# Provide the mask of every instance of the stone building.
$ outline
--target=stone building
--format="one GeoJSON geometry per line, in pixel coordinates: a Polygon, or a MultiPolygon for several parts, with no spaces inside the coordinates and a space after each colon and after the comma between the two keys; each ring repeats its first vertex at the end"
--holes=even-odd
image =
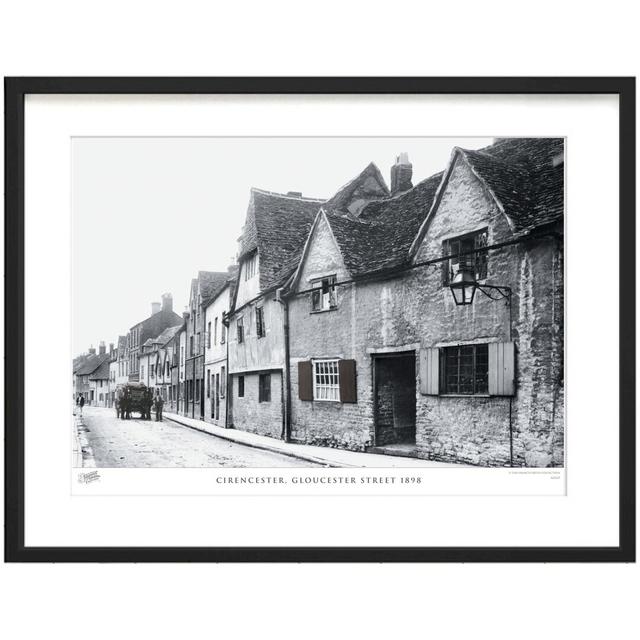
{"type": "Polygon", "coordinates": [[[186,327],[185,344],[186,348],[184,372],[185,376],[185,400],[183,404],[183,414],[193,418],[205,419],[205,386],[204,374],[205,340],[206,326],[204,316],[204,303],[220,288],[227,282],[228,272],[217,272],[199,271],[197,277],[192,280],[190,289],[188,313],[186,320],[186,327]]]}
{"type": "Polygon", "coordinates": [[[104,343],[100,343],[100,352],[96,354],[96,350],[93,346],[89,348],[88,352],[77,357],[73,361],[72,375],[73,379],[74,401],[82,395],[87,403],[90,401],[90,392],[91,388],[89,376],[94,373],[103,362],[109,359],[104,343]]]}
{"type": "Polygon", "coordinates": [[[182,325],[165,328],[156,338],[150,338],[143,344],[139,354],[139,380],[153,391],[154,397],[158,392],[165,402],[169,399],[171,384],[171,362],[173,358],[173,350],[169,346],[182,325]]]}
{"type": "Polygon", "coordinates": [[[89,386],[89,391],[88,404],[92,406],[103,407],[109,407],[110,377],[110,364],[111,354],[106,354],[104,343],[100,344],[100,353],[103,357],[99,366],[88,376],[89,386]]]}
{"type": "Polygon", "coordinates": [[[118,339],[116,349],[116,371],[115,380],[116,386],[128,383],[129,368],[129,363],[127,347],[127,336],[119,336],[118,339]]]}
{"type": "Polygon", "coordinates": [[[286,380],[285,333],[283,307],[276,297],[277,290],[285,283],[298,261],[306,238],[322,200],[303,197],[300,193],[279,194],[252,188],[245,223],[239,241],[239,268],[229,316],[228,341],[228,423],[237,428],[279,438],[283,435],[285,420],[285,394],[286,380]]]}
{"type": "Polygon", "coordinates": [[[205,350],[204,354],[205,382],[205,410],[204,417],[205,421],[223,427],[227,426],[227,409],[226,392],[228,384],[227,377],[227,333],[228,315],[237,272],[236,267],[230,267],[225,282],[217,289],[211,293],[209,299],[203,302],[205,333],[205,350]]]}
{"type": "Polygon", "coordinates": [[[152,302],[152,312],[149,317],[132,326],[127,337],[129,368],[128,377],[130,381],[140,381],[140,357],[142,345],[148,340],[156,337],[166,328],[180,324],[182,320],[180,316],[173,311],[173,299],[170,293],[162,294],[162,303],[152,302]]]}
{"type": "Polygon", "coordinates": [[[186,398],[185,371],[186,365],[186,341],[187,323],[190,315],[186,311],[183,315],[183,323],[175,338],[178,349],[178,362],[172,371],[172,379],[177,385],[177,395],[175,401],[175,406],[170,409],[185,415],[186,413],[186,407],[187,403],[186,398]]]}
{"type": "Polygon", "coordinates": [[[400,164],[404,175],[398,195],[364,204],[354,216],[349,207],[323,206],[317,214],[296,273],[287,286],[291,380],[289,436],[294,441],[489,466],[544,466],[564,464],[563,362],[563,139],[505,139],[476,152],[455,148],[445,171],[410,187],[408,158],[401,156],[392,171],[392,186],[400,164]],[[456,305],[450,284],[467,282],[472,304],[456,305]]]}

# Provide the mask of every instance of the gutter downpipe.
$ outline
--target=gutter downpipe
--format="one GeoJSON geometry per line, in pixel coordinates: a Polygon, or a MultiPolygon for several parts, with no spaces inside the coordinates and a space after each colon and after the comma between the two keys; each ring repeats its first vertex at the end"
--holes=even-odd
{"type": "Polygon", "coordinates": [[[229,419],[230,397],[231,392],[230,385],[231,377],[229,371],[229,348],[228,323],[227,316],[223,313],[222,321],[221,322],[225,329],[226,354],[225,365],[225,426],[224,424],[225,429],[229,428],[229,419]]]}
{"type": "MultiPolygon", "coordinates": [[[[510,467],[513,467],[513,414],[513,396],[509,396],[509,431],[510,453],[510,467]]],[[[509,316],[508,338],[509,342],[512,342],[512,328],[513,322],[512,299],[513,293],[510,288],[507,300],[509,316]]],[[[514,367],[514,385],[515,383],[515,365],[514,367]]]]}
{"type": "Polygon", "coordinates": [[[284,369],[286,381],[286,389],[284,413],[284,420],[282,438],[284,442],[291,442],[291,396],[290,373],[290,346],[289,323],[289,312],[288,301],[282,296],[283,288],[276,289],[276,299],[283,307],[284,320],[283,325],[284,330],[285,356],[285,365],[284,369]]]}

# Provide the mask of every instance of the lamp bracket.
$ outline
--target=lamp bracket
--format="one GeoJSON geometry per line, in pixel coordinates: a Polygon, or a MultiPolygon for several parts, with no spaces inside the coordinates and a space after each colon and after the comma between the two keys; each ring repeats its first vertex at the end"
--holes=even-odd
{"type": "Polygon", "coordinates": [[[493,300],[497,300],[504,299],[510,300],[512,295],[512,291],[510,287],[506,286],[499,286],[484,284],[477,284],[476,287],[478,289],[486,296],[493,300]]]}

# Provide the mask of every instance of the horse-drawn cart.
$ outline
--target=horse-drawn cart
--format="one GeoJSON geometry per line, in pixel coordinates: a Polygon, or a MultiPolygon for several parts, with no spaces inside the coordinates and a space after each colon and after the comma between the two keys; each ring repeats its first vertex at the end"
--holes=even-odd
{"type": "Polygon", "coordinates": [[[153,391],[142,383],[130,382],[126,384],[118,385],[116,391],[115,400],[116,416],[122,419],[130,419],[131,413],[135,411],[139,412],[142,419],[151,419],[151,409],[153,402],[153,391]]]}

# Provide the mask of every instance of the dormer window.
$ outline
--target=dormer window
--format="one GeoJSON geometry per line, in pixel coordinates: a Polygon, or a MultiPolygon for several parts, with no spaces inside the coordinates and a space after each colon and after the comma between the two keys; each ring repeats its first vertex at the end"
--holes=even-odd
{"type": "Polygon", "coordinates": [[[338,308],[337,307],[336,276],[332,275],[325,278],[312,281],[313,290],[311,296],[311,304],[313,312],[326,311],[338,308]]]}
{"type": "Polygon", "coordinates": [[[258,261],[258,255],[256,251],[254,254],[245,261],[245,267],[244,271],[245,275],[245,281],[250,279],[254,277],[257,273],[258,261]]]}

